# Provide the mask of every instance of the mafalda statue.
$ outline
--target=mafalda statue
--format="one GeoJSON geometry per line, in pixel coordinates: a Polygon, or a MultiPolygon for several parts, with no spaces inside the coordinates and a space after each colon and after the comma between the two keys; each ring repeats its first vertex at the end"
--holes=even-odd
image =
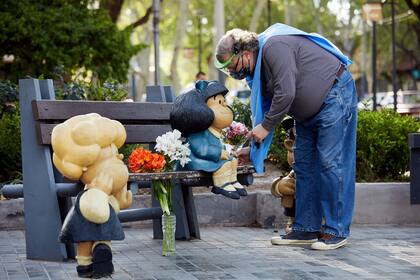
{"type": "Polygon", "coordinates": [[[73,117],[54,128],[52,133],[53,161],[58,170],[66,177],[72,180],[79,180],[85,184],[84,190],[79,193],[74,206],[68,214],[63,224],[59,239],[62,243],[77,243],[77,270],[79,277],[91,277],[98,278],[107,276],[113,273],[114,269],[112,262],[111,240],[123,240],[125,236],[118,218],[117,214],[121,209],[129,207],[132,202],[132,194],[127,189],[128,170],[122,160],[122,154],[118,154],[118,148],[124,144],[126,137],[126,132],[121,123],[93,113],[73,117]]]}
{"type": "Polygon", "coordinates": [[[190,161],[185,167],[186,170],[198,170],[212,173],[213,185],[212,192],[216,194],[220,194],[233,199],[238,199],[242,196],[248,195],[245,189],[237,180],[237,169],[238,161],[234,156],[227,151],[222,139],[222,130],[230,125],[233,120],[233,111],[227,105],[224,96],[228,93],[228,89],[223,85],[217,81],[200,81],[196,83],[196,88],[177,97],[174,103],[170,116],[172,128],[181,131],[182,135],[187,138],[191,152],[190,161]]]}

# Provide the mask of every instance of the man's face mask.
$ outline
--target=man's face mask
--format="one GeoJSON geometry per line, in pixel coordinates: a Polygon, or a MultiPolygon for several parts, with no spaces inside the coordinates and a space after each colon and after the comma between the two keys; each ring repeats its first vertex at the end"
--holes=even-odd
{"type": "Polygon", "coordinates": [[[243,54],[238,59],[235,65],[231,67],[229,67],[232,62],[232,61],[236,54],[232,54],[227,61],[222,63],[215,59],[215,66],[220,70],[226,74],[231,76],[233,78],[239,80],[241,80],[245,78],[249,75],[250,75],[250,68],[248,67],[244,67],[243,54]],[[241,59],[241,67],[237,72],[236,70],[237,68],[239,63],[239,59],[241,59]]]}

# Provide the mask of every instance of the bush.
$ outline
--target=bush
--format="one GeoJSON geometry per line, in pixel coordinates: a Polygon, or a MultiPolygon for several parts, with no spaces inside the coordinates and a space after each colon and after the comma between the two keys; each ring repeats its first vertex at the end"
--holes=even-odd
{"type": "Polygon", "coordinates": [[[66,83],[61,86],[59,85],[55,85],[57,99],[70,100],[82,100],[105,101],[121,101],[125,99],[128,93],[123,87],[122,85],[115,81],[107,81],[102,84],[100,82],[94,83],[89,83],[81,81],[79,82],[66,83]]]}
{"type": "Polygon", "coordinates": [[[391,110],[383,110],[374,112],[365,110],[359,111],[357,134],[357,181],[387,181],[394,180],[398,181],[405,180],[404,176],[405,172],[409,170],[409,157],[408,134],[420,130],[420,122],[409,116],[401,116],[391,110]]]}
{"type": "Polygon", "coordinates": [[[0,122],[0,182],[5,182],[10,181],[16,179],[21,179],[21,151],[20,128],[20,119],[18,111],[15,111],[11,113],[6,113],[1,117],[0,122]]]}
{"type": "Polygon", "coordinates": [[[0,81],[0,182],[4,182],[22,178],[21,177],[21,167],[20,136],[20,120],[17,102],[18,98],[18,93],[17,86],[8,81],[0,81]]]}
{"type": "Polygon", "coordinates": [[[230,107],[231,107],[234,113],[234,121],[242,123],[249,129],[252,128],[251,113],[250,107],[249,100],[245,102],[241,102],[238,98],[235,97],[230,107]]]}

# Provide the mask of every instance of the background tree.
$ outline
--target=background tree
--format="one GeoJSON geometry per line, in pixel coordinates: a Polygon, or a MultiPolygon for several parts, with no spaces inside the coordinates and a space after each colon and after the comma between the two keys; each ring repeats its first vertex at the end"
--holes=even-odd
{"type": "Polygon", "coordinates": [[[44,0],[38,1],[24,0],[18,1],[6,0],[0,2],[0,27],[2,31],[0,35],[0,57],[7,55],[14,58],[12,62],[0,64],[0,78],[15,80],[27,76],[37,77],[41,75],[45,77],[53,77],[56,67],[62,66],[64,71],[72,75],[80,73],[84,76],[95,76],[103,80],[110,78],[124,82],[127,78],[127,71],[129,67],[129,59],[138,51],[140,47],[133,47],[130,42],[131,29],[120,31],[110,18],[105,9],[90,9],[89,1],[63,0],[48,1],[44,0]]]}

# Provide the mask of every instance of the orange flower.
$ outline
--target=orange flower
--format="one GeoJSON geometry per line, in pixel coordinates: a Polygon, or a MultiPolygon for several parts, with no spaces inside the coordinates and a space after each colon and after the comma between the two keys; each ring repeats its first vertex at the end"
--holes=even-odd
{"type": "Polygon", "coordinates": [[[152,153],[151,151],[143,149],[143,147],[139,147],[132,152],[128,159],[128,164],[130,171],[135,173],[150,172],[158,172],[162,170],[165,166],[166,162],[164,156],[157,153],[152,153]]]}

